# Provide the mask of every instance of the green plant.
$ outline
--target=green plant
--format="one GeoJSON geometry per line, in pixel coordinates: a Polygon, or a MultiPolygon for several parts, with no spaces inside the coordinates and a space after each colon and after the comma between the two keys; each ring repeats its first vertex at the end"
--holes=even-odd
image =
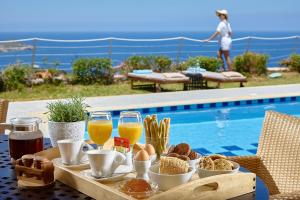
{"type": "Polygon", "coordinates": [[[296,71],[300,73],[300,54],[293,54],[287,59],[285,59],[280,62],[280,65],[286,67],[287,67],[292,71],[296,71]]]}
{"type": "Polygon", "coordinates": [[[171,69],[172,62],[170,58],[166,56],[130,56],[130,57],[126,59],[125,64],[127,68],[127,72],[134,70],[151,69],[155,71],[162,72],[170,71],[171,69]]]}
{"type": "Polygon", "coordinates": [[[243,74],[258,74],[256,75],[266,74],[267,70],[267,68],[268,56],[264,54],[260,54],[252,52],[247,52],[243,54],[235,57],[233,63],[234,69],[239,72],[243,74]]]}
{"type": "Polygon", "coordinates": [[[127,70],[130,71],[135,70],[148,69],[152,69],[151,60],[150,61],[149,57],[143,56],[138,56],[134,55],[136,56],[131,56],[124,61],[126,62],[124,62],[127,67],[127,70]]]}
{"type": "Polygon", "coordinates": [[[14,90],[18,89],[19,90],[23,89],[25,85],[26,85],[29,78],[29,77],[33,75],[33,70],[30,65],[15,64],[8,66],[2,73],[2,74],[5,90],[14,90]]]}
{"type": "Polygon", "coordinates": [[[84,102],[84,98],[78,96],[76,97],[72,97],[71,99],[67,100],[60,100],[50,103],[47,105],[49,117],[48,116],[49,121],[58,122],[73,122],[82,121],[86,119],[87,115],[87,111],[86,110],[87,106],[84,102]]]}
{"type": "Polygon", "coordinates": [[[183,63],[180,64],[180,70],[185,70],[189,67],[199,66],[200,67],[206,69],[206,70],[215,72],[219,68],[222,66],[222,61],[216,58],[212,57],[201,56],[197,56],[195,57],[189,57],[187,61],[183,63]]]}
{"type": "Polygon", "coordinates": [[[171,71],[172,60],[169,57],[165,56],[155,56],[154,59],[154,70],[157,71],[162,72],[166,72],[171,71]]]}
{"type": "Polygon", "coordinates": [[[88,84],[96,83],[105,84],[111,84],[113,81],[113,70],[112,68],[110,59],[104,58],[83,58],[76,60],[73,65],[73,78],[75,83],[88,84]]]}

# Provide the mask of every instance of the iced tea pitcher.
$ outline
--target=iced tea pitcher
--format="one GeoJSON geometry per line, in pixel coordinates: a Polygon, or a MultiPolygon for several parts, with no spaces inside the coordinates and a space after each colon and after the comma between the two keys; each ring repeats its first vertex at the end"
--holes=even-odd
{"type": "Polygon", "coordinates": [[[5,128],[10,130],[10,132],[8,136],[9,138],[9,148],[10,154],[12,161],[21,158],[23,155],[28,154],[33,154],[35,153],[43,150],[43,135],[40,129],[39,128],[39,124],[41,123],[41,119],[40,118],[32,117],[19,117],[21,118],[16,118],[10,119],[10,123],[1,123],[0,126],[4,126],[5,128]]]}

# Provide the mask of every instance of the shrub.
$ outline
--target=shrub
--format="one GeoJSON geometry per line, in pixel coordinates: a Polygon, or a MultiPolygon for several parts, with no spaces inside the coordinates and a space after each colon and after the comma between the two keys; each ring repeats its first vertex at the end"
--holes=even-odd
{"type": "Polygon", "coordinates": [[[170,58],[166,56],[130,56],[130,57],[126,59],[125,64],[127,68],[127,71],[138,70],[147,69],[151,69],[155,71],[162,72],[171,71],[171,68],[172,62],[170,58]]]}
{"type": "Polygon", "coordinates": [[[267,68],[268,56],[264,54],[260,54],[252,52],[247,52],[243,54],[235,57],[233,63],[233,64],[235,71],[237,71],[243,74],[258,74],[256,75],[266,74],[267,70],[267,68]]]}
{"type": "Polygon", "coordinates": [[[151,60],[150,61],[149,57],[143,56],[131,56],[125,60],[125,65],[126,65],[128,70],[130,71],[134,70],[147,69],[152,69],[151,60]]]}
{"type": "Polygon", "coordinates": [[[112,68],[110,59],[104,58],[82,58],[77,60],[76,60],[73,65],[73,78],[75,82],[75,83],[88,84],[96,83],[105,84],[111,84],[113,81],[113,70],[112,68]]]}
{"type": "Polygon", "coordinates": [[[209,71],[214,71],[212,72],[218,71],[216,70],[222,66],[222,61],[216,58],[212,57],[201,56],[197,56],[195,57],[190,57],[186,62],[181,64],[180,66],[182,69],[180,70],[185,70],[189,67],[191,67],[198,66],[203,68],[209,71]]]}
{"type": "Polygon", "coordinates": [[[154,69],[155,71],[164,72],[171,71],[172,60],[169,57],[165,56],[155,56],[154,59],[154,69]]]}
{"type": "Polygon", "coordinates": [[[16,64],[8,66],[5,70],[4,70],[2,75],[3,77],[4,86],[6,90],[14,90],[18,89],[19,90],[23,88],[27,83],[29,79],[33,74],[33,69],[28,65],[16,64]]]}
{"type": "Polygon", "coordinates": [[[287,59],[285,59],[280,62],[280,65],[286,67],[288,67],[290,70],[299,72],[300,74],[300,54],[293,54],[287,59]]]}

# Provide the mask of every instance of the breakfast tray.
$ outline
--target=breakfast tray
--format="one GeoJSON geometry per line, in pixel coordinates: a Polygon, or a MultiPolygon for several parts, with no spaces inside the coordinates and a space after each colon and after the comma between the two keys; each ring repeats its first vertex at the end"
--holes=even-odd
{"type": "MultiPolygon", "coordinates": [[[[159,191],[150,197],[149,199],[154,200],[162,199],[166,200],[183,199],[227,199],[250,193],[255,191],[256,183],[256,175],[252,173],[236,173],[234,174],[228,174],[220,175],[199,179],[198,174],[195,174],[192,178],[190,182],[173,188],[165,192],[159,191]]],[[[106,183],[101,183],[90,179],[81,174],[79,170],[71,169],[55,165],[55,179],[95,199],[112,199],[110,200],[119,199],[134,199],[119,190],[120,186],[124,181],[135,177],[135,173],[130,173],[124,177],[124,180],[116,182],[106,183]]],[[[51,160],[60,157],[58,148],[53,148],[37,153],[37,155],[45,157],[51,160]]]]}

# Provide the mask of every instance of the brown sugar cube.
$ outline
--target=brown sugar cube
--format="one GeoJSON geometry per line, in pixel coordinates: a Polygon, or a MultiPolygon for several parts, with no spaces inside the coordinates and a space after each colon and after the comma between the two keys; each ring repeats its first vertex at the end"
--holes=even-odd
{"type": "Polygon", "coordinates": [[[24,165],[24,166],[29,167],[31,167],[33,163],[34,157],[34,155],[30,154],[26,154],[28,155],[23,155],[22,158],[21,158],[24,165]]]}
{"type": "Polygon", "coordinates": [[[35,156],[34,158],[34,162],[33,165],[34,163],[34,168],[39,169],[43,168],[42,167],[42,163],[45,162],[49,161],[49,160],[40,156],[35,156]]]}
{"type": "Polygon", "coordinates": [[[52,162],[50,161],[45,161],[45,159],[43,163],[42,161],[42,170],[44,171],[43,176],[43,180],[45,184],[48,184],[54,181],[54,166],[52,162]]]}
{"type": "MultiPolygon", "coordinates": [[[[34,157],[34,155],[32,154],[25,154],[27,155],[23,155],[21,158],[24,166],[30,168],[31,168],[33,163],[34,157]]],[[[25,176],[26,177],[31,178],[29,177],[33,177],[34,176],[27,173],[23,173],[25,176]]]]}

